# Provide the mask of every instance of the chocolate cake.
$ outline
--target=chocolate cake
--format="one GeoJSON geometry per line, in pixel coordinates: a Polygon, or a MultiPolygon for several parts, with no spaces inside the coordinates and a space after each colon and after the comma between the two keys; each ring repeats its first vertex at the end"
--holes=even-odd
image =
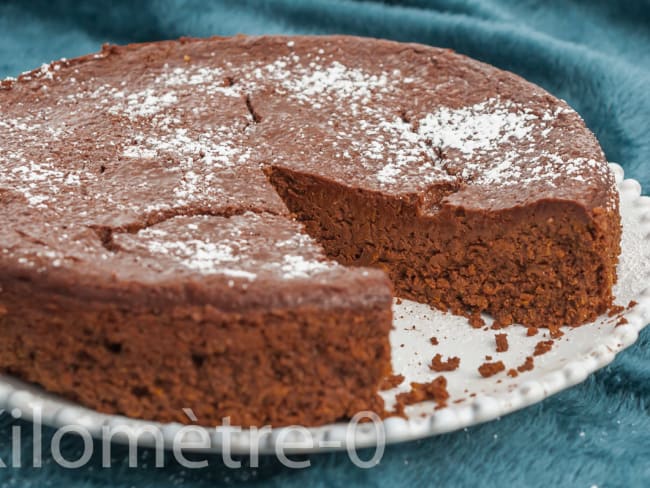
{"type": "Polygon", "coordinates": [[[536,327],[587,322],[610,307],[621,233],[614,180],[597,141],[570,106],[521,78],[447,50],[412,44],[338,36],[334,37],[248,37],[197,39],[103,48],[99,54],[58,61],[0,84],[0,334],[0,369],[99,411],[163,421],[188,421],[181,409],[191,407],[201,424],[218,424],[225,415],[238,425],[322,424],[347,417],[361,409],[382,407],[376,392],[390,368],[391,303],[394,294],[467,316],[488,312],[502,325],[514,322],[536,327]]]}

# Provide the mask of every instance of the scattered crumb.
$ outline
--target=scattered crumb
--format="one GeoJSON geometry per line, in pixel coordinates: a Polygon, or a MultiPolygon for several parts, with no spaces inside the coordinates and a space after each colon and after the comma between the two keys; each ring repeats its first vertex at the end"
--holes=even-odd
{"type": "Polygon", "coordinates": [[[494,358],[490,355],[486,355],[485,358],[486,361],[490,361],[494,358]]]}
{"type": "Polygon", "coordinates": [[[505,370],[505,366],[503,361],[491,362],[493,363],[487,362],[482,364],[478,369],[479,373],[484,377],[490,377],[500,372],[505,370]]]}
{"type": "Polygon", "coordinates": [[[627,308],[629,309],[637,305],[638,303],[634,300],[632,300],[628,303],[627,308]]]}
{"type": "Polygon", "coordinates": [[[512,325],[513,321],[512,317],[508,315],[500,317],[496,318],[495,318],[491,327],[491,329],[496,330],[497,330],[508,327],[508,326],[512,325]]]}
{"type": "Polygon", "coordinates": [[[468,396],[472,397],[476,397],[478,395],[476,393],[472,393],[468,396]]]}
{"type": "Polygon", "coordinates": [[[430,369],[437,372],[448,371],[452,371],[456,370],[459,366],[460,362],[460,358],[456,357],[449,357],[447,361],[442,361],[442,357],[441,354],[436,354],[432,360],[430,365],[430,369]]]}
{"type": "Polygon", "coordinates": [[[534,356],[537,356],[542,355],[550,351],[555,341],[551,340],[547,340],[549,341],[541,341],[536,344],[534,352],[534,356]]]}
{"type": "Polygon", "coordinates": [[[628,320],[624,317],[622,317],[616,322],[615,327],[617,327],[628,323],[628,320]]]}
{"type": "Polygon", "coordinates": [[[509,369],[507,373],[507,375],[514,378],[518,376],[519,373],[518,372],[516,369],[509,369]]]}
{"type": "Polygon", "coordinates": [[[400,374],[392,374],[392,375],[385,377],[380,384],[379,391],[389,390],[401,384],[404,380],[404,376],[400,374]]]}
{"type": "Polygon", "coordinates": [[[401,345],[400,343],[400,347],[403,348],[405,347],[405,344],[402,343],[401,345]]]}
{"type": "Polygon", "coordinates": [[[458,404],[463,402],[467,399],[463,398],[458,399],[453,401],[454,404],[458,404]]]}
{"type": "Polygon", "coordinates": [[[485,325],[485,321],[484,320],[481,316],[479,312],[475,312],[470,315],[469,320],[470,325],[474,328],[479,328],[485,325]]]}
{"type": "Polygon", "coordinates": [[[533,336],[537,335],[539,330],[537,327],[532,326],[527,328],[527,336],[533,336]]]}
{"type": "Polygon", "coordinates": [[[396,298],[396,304],[400,305],[401,304],[403,303],[401,298],[396,298]]]}
{"type": "Polygon", "coordinates": [[[185,62],[189,62],[191,61],[191,57],[188,55],[184,55],[183,58],[185,62]]]}
{"type": "Polygon", "coordinates": [[[623,311],[625,309],[623,306],[619,305],[615,305],[609,310],[608,315],[608,317],[612,317],[623,311]]]}
{"type": "Polygon", "coordinates": [[[504,352],[508,351],[509,346],[507,336],[508,335],[504,333],[500,333],[495,335],[496,349],[497,352],[504,352]]]}
{"type": "Polygon", "coordinates": [[[549,330],[549,333],[551,338],[556,339],[561,337],[565,334],[560,330],[560,327],[556,325],[550,325],[548,326],[549,330]]]}
{"type": "Polygon", "coordinates": [[[436,403],[437,409],[446,406],[449,395],[447,388],[447,382],[445,376],[439,376],[429,383],[421,383],[411,382],[411,391],[401,393],[396,396],[395,412],[399,415],[403,415],[405,406],[425,401],[432,400],[436,403]]]}
{"type": "Polygon", "coordinates": [[[438,339],[435,336],[430,338],[430,343],[433,345],[438,345],[439,343],[438,339]]]}
{"type": "Polygon", "coordinates": [[[531,356],[527,356],[523,364],[517,367],[517,372],[522,373],[526,371],[530,371],[534,369],[534,358],[531,356]]]}

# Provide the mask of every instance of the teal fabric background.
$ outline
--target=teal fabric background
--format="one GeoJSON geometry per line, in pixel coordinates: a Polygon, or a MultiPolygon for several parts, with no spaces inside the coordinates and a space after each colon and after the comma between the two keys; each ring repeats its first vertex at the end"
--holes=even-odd
{"type": "MultiPolygon", "coordinates": [[[[650,186],[650,1],[528,0],[430,0],[384,1],[319,0],[215,1],[198,0],[88,1],[58,0],[22,1],[0,0],[0,77],[13,75],[59,57],[71,57],[98,50],[102,42],[122,43],[174,38],[184,35],[202,36],[242,33],[345,33],[396,39],[448,47],[519,74],[565,99],[580,113],[598,137],[609,159],[623,164],[628,176],[638,179],[647,191],[650,186]]],[[[636,344],[619,356],[614,363],[580,385],[532,407],[487,424],[435,438],[389,447],[378,467],[368,470],[355,469],[344,453],[311,456],[309,470],[289,470],[270,457],[262,459],[260,468],[227,469],[218,456],[208,458],[208,469],[186,470],[169,459],[164,469],[153,468],[153,452],[140,450],[138,468],[128,469],[125,448],[114,448],[113,470],[102,469],[99,455],[80,470],[64,470],[45,454],[43,468],[31,468],[30,424],[3,414],[0,418],[0,458],[9,465],[13,451],[10,441],[12,428],[20,428],[25,468],[0,468],[0,486],[137,487],[193,486],[200,487],[237,484],[283,486],[503,486],[650,487],[650,330],[644,331],[636,344]]],[[[63,452],[71,458],[81,449],[81,442],[68,437],[63,452]]],[[[46,428],[44,446],[53,433],[46,428]]]]}

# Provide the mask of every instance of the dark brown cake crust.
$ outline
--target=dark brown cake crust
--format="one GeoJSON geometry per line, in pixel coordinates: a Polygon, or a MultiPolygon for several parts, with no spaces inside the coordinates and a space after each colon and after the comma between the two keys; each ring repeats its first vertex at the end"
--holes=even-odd
{"type": "Polygon", "coordinates": [[[585,323],[610,307],[620,238],[617,192],[605,159],[595,138],[568,105],[520,78],[446,50],[417,45],[348,37],[238,37],[105,47],[100,54],[60,61],[0,84],[0,219],[3,229],[0,238],[0,369],[101,411],[160,420],[186,421],[181,408],[191,407],[203,424],[218,423],[228,414],[235,425],[320,424],[338,420],[364,408],[381,408],[376,391],[390,369],[391,285],[399,295],[463,314],[492,313],[501,325],[515,321],[532,326],[585,323]]]}

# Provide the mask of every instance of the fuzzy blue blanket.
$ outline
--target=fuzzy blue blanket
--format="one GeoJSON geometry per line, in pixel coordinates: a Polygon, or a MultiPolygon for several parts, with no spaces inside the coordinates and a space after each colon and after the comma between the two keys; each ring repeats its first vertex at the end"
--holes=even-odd
{"type": "MultiPolygon", "coordinates": [[[[427,0],[387,1],[315,0],[227,0],[218,2],[203,0],[98,0],[81,3],[73,0],[0,1],[0,79],[37,66],[46,61],[96,51],[102,42],[122,43],[169,38],[244,33],[345,33],[395,39],[448,47],[519,74],[567,100],[582,116],[597,135],[609,159],[621,163],[629,176],[640,180],[646,190],[650,188],[650,1],[567,0],[427,0]]],[[[22,447],[25,468],[0,468],[0,486],[132,487],[213,486],[224,484],[266,484],[278,486],[503,486],[650,487],[650,330],[646,330],[634,346],[620,355],[613,364],[572,389],[501,420],[451,434],[388,448],[379,466],[366,471],[353,467],[345,453],[312,456],[309,470],[289,470],[270,457],[262,459],[260,468],[227,469],[216,456],[207,469],[187,470],[168,459],[165,469],[154,469],[151,451],[139,451],[138,469],[127,469],[127,449],[114,448],[112,470],[102,470],[99,455],[78,470],[63,469],[45,453],[42,468],[31,467],[31,425],[4,414],[0,417],[0,458],[6,465],[22,447]],[[21,446],[11,446],[12,429],[22,429],[21,446]]],[[[63,441],[63,452],[72,460],[82,447],[77,439],[68,438],[63,441]]],[[[43,442],[46,446],[53,432],[45,429],[43,442]]]]}

